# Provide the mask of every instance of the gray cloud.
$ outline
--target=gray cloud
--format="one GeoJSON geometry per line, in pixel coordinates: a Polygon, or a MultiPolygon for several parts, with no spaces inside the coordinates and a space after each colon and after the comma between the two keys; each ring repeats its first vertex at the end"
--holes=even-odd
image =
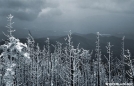
{"type": "Polygon", "coordinates": [[[1,27],[5,26],[7,22],[6,20],[6,16],[11,13],[14,17],[13,21],[15,22],[14,27],[18,30],[26,28],[26,29],[35,30],[58,30],[67,31],[71,30],[77,32],[82,32],[86,33],[91,32],[98,32],[96,31],[105,32],[117,32],[121,31],[128,32],[133,32],[134,24],[133,25],[134,19],[134,15],[133,17],[134,11],[134,1],[132,0],[0,0],[0,27],[1,27]]]}
{"type": "Polygon", "coordinates": [[[46,0],[27,0],[29,1],[25,0],[0,0],[0,14],[1,16],[5,16],[11,13],[12,14],[16,17],[14,18],[17,18],[21,20],[31,21],[32,20],[36,19],[38,15],[41,11],[42,9],[46,7],[47,3],[46,4],[46,0]]]}
{"type": "Polygon", "coordinates": [[[133,6],[134,2],[133,0],[96,0],[98,1],[90,0],[79,0],[79,1],[78,5],[77,3],[78,7],[86,9],[90,9],[88,8],[92,9],[103,10],[110,12],[117,12],[117,13],[121,12],[122,14],[122,12],[127,13],[134,13],[134,9],[133,11],[134,7],[134,4],[133,6]]]}

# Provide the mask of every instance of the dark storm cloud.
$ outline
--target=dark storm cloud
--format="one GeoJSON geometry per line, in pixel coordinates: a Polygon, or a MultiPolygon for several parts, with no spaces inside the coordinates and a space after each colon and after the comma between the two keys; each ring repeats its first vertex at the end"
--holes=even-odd
{"type": "Polygon", "coordinates": [[[45,0],[0,0],[0,15],[2,16],[6,16],[11,13],[12,14],[16,17],[14,18],[17,18],[21,20],[31,21],[32,20],[36,19],[39,13],[39,11],[40,13],[43,7],[44,9],[46,2],[45,0]]]}
{"type": "Polygon", "coordinates": [[[134,9],[133,11],[134,7],[134,0],[96,0],[98,1],[90,0],[82,0],[84,1],[80,0],[79,0],[78,7],[85,9],[93,9],[104,10],[110,12],[115,12],[120,13],[118,12],[125,13],[134,13],[134,9]]]}
{"type": "Polygon", "coordinates": [[[134,0],[0,0],[0,27],[5,26],[7,22],[6,20],[6,16],[11,13],[14,17],[13,21],[15,22],[14,27],[17,27],[17,29],[21,29],[40,30],[48,29],[51,30],[58,30],[67,31],[71,30],[77,32],[98,32],[96,31],[105,32],[110,32],[127,31],[134,32],[134,23],[133,25],[134,19],[134,0]]]}

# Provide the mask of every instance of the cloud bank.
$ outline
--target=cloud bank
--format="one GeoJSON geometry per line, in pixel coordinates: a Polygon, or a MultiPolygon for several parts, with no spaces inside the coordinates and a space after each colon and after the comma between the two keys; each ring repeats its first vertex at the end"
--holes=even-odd
{"type": "Polygon", "coordinates": [[[98,31],[103,32],[120,32],[118,31],[130,32],[134,31],[134,23],[133,25],[134,19],[134,0],[0,0],[0,27],[1,27],[5,26],[7,22],[6,20],[6,16],[11,13],[11,14],[15,16],[14,20],[16,29],[21,29],[40,30],[60,30],[67,31],[71,30],[75,32],[85,33],[96,32],[98,31]]]}

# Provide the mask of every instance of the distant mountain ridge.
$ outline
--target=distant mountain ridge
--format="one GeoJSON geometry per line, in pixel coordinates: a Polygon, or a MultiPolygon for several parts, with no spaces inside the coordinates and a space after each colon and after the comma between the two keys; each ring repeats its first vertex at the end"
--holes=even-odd
{"type": "MultiPolygon", "coordinates": [[[[18,30],[19,29],[14,29],[17,31],[13,33],[14,36],[18,38],[26,38],[28,36],[29,30],[31,32],[32,36],[36,39],[40,38],[44,38],[48,37],[53,39],[58,38],[64,36],[66,36],[69,32],[70,31],[66,31],[62,30],[64,31],[60,30],[48,30],[44,29],[44,30],[39,29],[35,30],[36,29],[31,30],[29,29],[21,28],[18,30]]],[[[124,36],[128,39],[133,39],[134,41],[134,33],[126,33],[122,32],[118,33],[119,32],[115,33],[100,33],[104,36],[113,36],[122,38],[124,36]]],[[[86,37],[86,36],[90,35],[90,36],[94,34],[94,35],[97,33],[85,33],[73,32],[73,31],[71,32],[75,35],[82,36],[86,37]]],[[[7,34],[8,34],[6,30],[8,29],[4,27],[0,27],[1,29],[0,35],[0,39],[6,39],[6,38],[3,34],[3,32],[7,34]]]]}
{"type": "MultiPolygon", "coordinates": [[[[95,43],[97,39],[96,38],[96,34],[78,34],[74,33],[76,34],[72,34],[72,41],[75,48],[77,47],[80,42],[80,48],[83,48],[91,51],[92,49],[95,53],[96,44],[95,43]]],[[[100,46],[102,47],[100,47],[102,54],[102,56],[107,54],[106,47],[105,47],[107,44],[107,42],[111,42],[112,45],[114,45],[111,49],[113,52],[113,56],[121,57],[120,56],[121,52],[121,48],[122,38],[117,37],[113,36],[100,36],[100,46]]],[[[126,37],[125,42],[125,49],[129,49],[133,58],[134,55],[134,40],[130,39],[127,39],[126,37]]],[[[56,37],[51,36],[50,39],[50,43],[56,45],[56,41],[60,42],[61,44],[62,42],[64,47],[66,45],[66,41],[63,39],[67,37],[68,36],[56,36],[58,37],[54,36],[56,37]]],[[[42,47],[47,44],[45,42],[47,38],[47,37],[43,38],[37,38],[36,37],[35,42],[39,44],[40,48],[44,48],[42,47]]],[[[26,43],[26,38],[21,38],[20,41],[24,43],[26,43]]],[[[51,50],[52,52],[54,48],[51,45],[51,50]]],[[[3,44],[3,42],[0,43],[3,44]]]]}

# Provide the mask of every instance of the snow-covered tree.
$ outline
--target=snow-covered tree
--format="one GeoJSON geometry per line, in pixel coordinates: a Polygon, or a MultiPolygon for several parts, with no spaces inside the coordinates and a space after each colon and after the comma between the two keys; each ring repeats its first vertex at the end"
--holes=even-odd
{"type": "Polygon", "coordinates": [[[5,40],[5,44],[1,45],[0,47],[2,51],[1,56],[0,54],[0,58],[3,58],[4,59],[3,64],[5,71],[3,78],[4,81],[6,86],[11,86],[15,84],[15,79],[17,78],[21,78],[17,76],[15,78],[16,71],[15,71],[21,61],[19,63],[18,60],[21,59],[22,59],[22,61],[27,63],[28,64],[30,60],[29,53],[27,53],[27,45],[20,42],[19,39],[15,38],[12,34],[12,32],[16,31],[14,30],[12,30],[12,23],[13,25],[12,20],[13,16],[11,14],[6,18],[8,18],[9,24],[7,26],[9,34],[10,35],[6,35],[8,38],[6,42],[5,40]]]}
{"type": "Polygon", "coordinates": [[[97,35],[96,48],[96,52],[97,64],[98,64],[97,69],[98,67],[97,71],[98,70],[97,74],[96,78],[97,76],[97,85],[100,86],[101,86],[100,83],[101,85],[100,77],[101,79],[100,74],[100,68],[101,60],[101,56],[100,43],[100,35],[102,35],[98,32],[97,31],[97,35]]]}
{"type": "Polygon", "coordinates": [[[126,50],[127,54],[126,56],[125,54],[125,57],[127,61],[126,63],[129,68],[126,72],[128,74],[130,82],[133,83],[134,75],[134,68],[133,61],[131,59],[131,55],[129,50],[126,50]]]}
{"type": "Polygon", "coordinates": [[[109,41],[106,47],[108,55],[108,59],[105,55],[105,57],[108,63],[108,81],[110,84],[111,80],[111,70],[112,72],[111,67],[112,58],[111,60],[112,57],[111,48],[113,45],[110,44],[110,43],[109,41]]]}

